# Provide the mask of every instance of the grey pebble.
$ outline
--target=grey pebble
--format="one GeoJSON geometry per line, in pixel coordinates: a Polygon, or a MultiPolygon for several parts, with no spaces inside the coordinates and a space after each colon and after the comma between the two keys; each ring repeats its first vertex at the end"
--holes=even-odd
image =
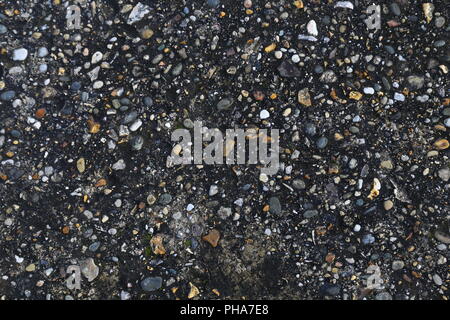
{"type": "Polygon", "coordinates": [[[220,111],[225,110],[229,110],[233,103],[233,100],[229,98],[225,98],[221,100],[220,100],[217,105],[217,109],[220,111]]]}
{"type": "Polygon", "coordinates": [[[382,293],[378,293],[375,298],[377,300],[392,300],[392,295],[387,292],[380,292],[382,293]]]}
{"type": "Polygon", "coordinates": [[[162,286],[162,278],[160,277],[148,277],[143,280],[142,280],[140,284],[142,289],[147,292],[151,292],[160,289],[162,286]]]}
{"type": "Polygon", "coordinates": [[[395,260],[397,261],[393,261],[392,265],[392,269],[395,271],[403,269],[405,264],[404,263],[404,262],[400,260],[395,260]]]}
{"type": "Polygon", "coordinates": [[[172,196],[170,194],[166,193],[162,194],[159,198],[159,203],[163,205],[167,205],[167,204],[171,203],[172,199],[172,196]]]}
{"type": "Polygon", "coordinates": [[[15,91],[11,90],[3,92],[0,96],[0,100],[5,101],[9,101],[13,99],[16,95],[15,91]]]}
{"type": "Polygon", "coordinates": [[[321,137],[317,140],[316,145],[319,149],[323,149],[327,146],[328,142],[328,139],[325,137],[321,137]]]}
{"type": "Polygon", "coordinates": [[[280,215],[282,211],[282,209],[280,201],[278,197],[271,197],[269,200],[270,212],[273,214],[280,215]]]}
{"type": "Polygon", "coordinates": [[[300,190],[302,190],[306,188],[306,185],[304,181],[300,179],[295,179],[294,181],[293,179],[292,185],[295,189],[300,190]]]}

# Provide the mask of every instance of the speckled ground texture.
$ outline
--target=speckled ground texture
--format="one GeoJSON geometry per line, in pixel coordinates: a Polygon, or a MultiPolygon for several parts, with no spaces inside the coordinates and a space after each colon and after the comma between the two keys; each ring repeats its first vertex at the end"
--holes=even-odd
{"type": "Polygon", "coordinates": [[[442,0],[339,1],[331,0],[228,0],[168,1],[156,0],[76,1],[54,0],[1,0],[0,5],[0,299],[402,299],[449,299],[449,213],[450,163],[449,158],[450,100],[448,84],[449,48],[449,2],[442,0]],[[191,128],[196,119],[209,128],[280,128],[280,170],[274,175],[263,178],[257,165],[167,166],[166,160],[174,145],[170,135],[176,128],[191,128]],[[381,30],[369,30],[365,22],[369,4],[381,5],[381,30]],[[81,10],[81,29],[68,30],[66,19],[67,6],[76,4],[81,10]],[[67,267],[81,266],[81,289],[66,287],[67,267]],[[371,265],[379,268],[380,286],[373,288],[367,286],[371,265]]]}

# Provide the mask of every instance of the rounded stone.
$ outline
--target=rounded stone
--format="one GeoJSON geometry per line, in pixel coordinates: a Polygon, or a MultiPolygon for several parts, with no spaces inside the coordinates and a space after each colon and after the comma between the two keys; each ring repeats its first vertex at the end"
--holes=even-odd
{"type": "Polygon", "coordinates": [[[5,101],[9,101],[13,99],[16,95],[15,91],[11,90],[3,92],[0,96],[0,100],[5,101]]]}
{"type": "Polygon", "coordinates": [[[395,271],[403,269],[405,265],[403,261],[399,260],[395,260],[397,261],[393,261],[392,265],[392,269],[395,271]]]}
{"type": "Polygon", "coordinates": [[[159,203],[163,205],[167,205],[167,204],[171,203],[172,199],[172,196],[170,194],[166,193],[162,194],[159,198],[159,203]]]}
{"type": "Polygon", "coordinates": [[[386,200],[384,203],[384,209],[387,211],[391,210],[393,208],[394,204],[391,200],[386,200]]]}
{"type": "Polygon", "coordinates": [[[220,0],[207,0],[207,5],[212,8],[217,8],[220,4],[220,0]]]}
{"type": "Polygon", "coordinates": [[[328,142],[328,139],[325,137],[321,137],[317,140],[316,145],[319,149],[323,149],[327,146],[328,142]]]}
{"type": "Polygon", "coordinates": [[[18,48],[20,49],[16,49],[13,51],[12,60],[17,61],[22,61],[26,59],[28,55],[28,50],[24,48],[18,48]]]}
{"type": "Polygon", "coordinates": [[[151,292],[160,289],[162,286],[162,278],[160,277],[148,277],[144,279],[140,282],[142,290],[143,290],[147,292],[151,292]]]}

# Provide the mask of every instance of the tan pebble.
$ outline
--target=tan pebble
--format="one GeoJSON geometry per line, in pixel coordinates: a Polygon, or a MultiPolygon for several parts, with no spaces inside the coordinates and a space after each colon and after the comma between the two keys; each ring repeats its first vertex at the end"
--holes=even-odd
{"type": "Polygon", "coordinates": [[[430,23],[433,17],[434,7],[435,9],[434,4],[430,3],[424,3],[422,4],[423,12],[424,13],[427,23],[430,23]]]}
{"type": "Polygon", "coordinates": [[[362,97],[363,95],[359,92],[355,91],[351,91],[349,95],[349,98],[355,100],[359,101],[362,97]]]}
{"type": "Polygon", "coordinates": [[[85,159],[83,158],[79,158],[76,164],[76,165],[79,172],[82,173],[85,171],[85,159]]]}
{"type": "Polygon", "coordinates": [[[35,271],[36,267],[35,264],[31,264],[27,266],[25,270],[28,272],[32,272],[35,271]]]}
{"type": "Polygon", "coordinates": [[[386,161],[382,161],[380,165],[382,169],[383,168],[385,169],[392,170],[393,168],[393,166],[392,161],[388,160],[384,160],[386,161]]]}
{"type": "Polygon", "coordinates": [[[264,51],[267,53],[272,52],[274,49],[275,51],[276,45],[277,44],[273,43],[272,44],[266,47],[265,47],[264,51]]]}
{"type": "Polygon", "coordinates": [[[202,237],[203,240],[211,244],[212,247],[216,247],[217,246],[220,239],[220,233],[218,230],[214,229],[212,229],[207,235],[202,237]]]}
{"type": "Polygon", "coordinates": [[[154,35],[154,31],[150,29],[143,29],[141,33],[141,37],[144,39],[149,39],[154,35]]]}
{"type": "Polygon", "coordinates": [[[440,140],[435,141],[433,145],[439,150],[443,150],[448,148],[449,146],[449,141],[445,139],[440,139],[440,140]]]}
{"type": "Polygon", "coordinates": [[[308,88],[303,88],[305,89],[299,90],[298,95],[298,102],[303,105],[308,107],[312,105],[311,99],[308,88]]]}
{"type": "Polygon", "coordinates": [[[384,200],[384,209],[387,211],[391,210],[393,207],[394,203],[390,200],[386,200],[385,202],[384,200]]]}
{"type": "Polygon", "coordinates": [[[284,110],[283,115],[285,117],[289,116],[291,113],[292,109],[290,108],[288,108],[284,110]]]}
{"type": "Polygon", "coordinates": [[[198,288],[194,285],[191,283],[189,283],[191,288],[189,294],[188,293],[188,298],[191,299],[198,295],[200,292],[198,288]]]}

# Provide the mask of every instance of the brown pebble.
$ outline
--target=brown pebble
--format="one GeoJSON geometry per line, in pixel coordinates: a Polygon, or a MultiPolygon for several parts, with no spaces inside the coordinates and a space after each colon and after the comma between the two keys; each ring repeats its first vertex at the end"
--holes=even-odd
{"type": "Polygon", "coordinates": [[[106,180],[102,178],[103,179],[99,179],[96,184],[95,186],[97,187],[101,187],[106,185],[107,183],[107,181],[106,180]]]}
{"type": "Polygon", "coordinates": [[[330,252],[331,253],[328,253],[325,259],[327,263],[332,263],[335,259],[335,254],[334,254],[330,252]]]}
{"type": "Polygon", "coordinates": [[[214,229],[212,229],[207,235],[202,237],[203,240],[211,244],[212,247],[216,247],[218,244],[220,237],[220,233],[218,230],[214,229]]]}
{"type": "Polygon", "coordinates": [[[42,108],[41,108],[37,110],[36,110],[35,114],[36,118],[40,119],[44,117],[46,113],[46,109],[42,108]]]}

